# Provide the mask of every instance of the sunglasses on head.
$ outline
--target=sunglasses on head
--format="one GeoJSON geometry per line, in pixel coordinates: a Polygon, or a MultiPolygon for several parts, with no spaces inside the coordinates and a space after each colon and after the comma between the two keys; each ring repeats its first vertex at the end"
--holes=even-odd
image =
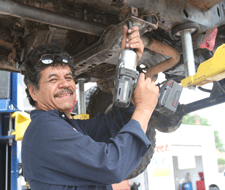
{"type": "Polygon", "coordinates": [[[40,62],[44,64],[53,64],[51,63],[58,61],[56,62],[66,63],[66,64],[70,62],[71,58],[69,54],[65,53],[61,53],[63,54],[46,54],[42,55],[38,62],[36,63],[38,64],[40,62]]]}

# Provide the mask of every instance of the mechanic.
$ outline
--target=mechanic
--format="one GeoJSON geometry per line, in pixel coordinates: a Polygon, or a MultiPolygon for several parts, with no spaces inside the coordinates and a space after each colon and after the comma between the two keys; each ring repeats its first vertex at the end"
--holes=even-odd
{"type": "MultiPolygon", "coordinates": [[[[158,88],[150,78],[145,79],[145,74],[140,75],[136,89],[134,93],[133,102],[128,108],[120,108],[114,107],[107,114],[101,113],[95,118],[87,120],[76,120],[70,119],[70,111],[76,98],[76,86],[74,80],[74,70],[71,64],[71,59],[69,55],[56,46],[39,46],[30,53],[25,63],[26,68],[24,81],[27,86],[26,90],[30,104],[36,108],[31,113],[31,122],[25,133],[22,144],[22,159],[24,176],[28,181],[32,190],[73,190],[77,189],[81,190],[94,189],[112,189],[111,184],[120,182],[126,178],[138,165],[151,144],[145,135],[150,117],[157,103],[158,97],[158,88]]],[[[138,27],[134,26],[128,30],[125,25],[121,48],[130,47],[135,48],[138,60],[141,58],[144,47],[141,40],[138,27]],[[127,31],[131,34],[127,37],[127,31]]]]}

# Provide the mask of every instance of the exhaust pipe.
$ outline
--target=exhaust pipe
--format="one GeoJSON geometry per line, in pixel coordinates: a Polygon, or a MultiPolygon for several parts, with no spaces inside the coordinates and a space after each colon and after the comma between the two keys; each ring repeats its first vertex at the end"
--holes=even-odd
{"type": "Polygon", "coordinates": [[[159,72],[163,72],[171,68],[176,65],[179,61],[180,59],[180,55],[178,51],[172,47],[164,43],[158,41],[154,39],[148,40],[150,39],[146,36],[142,36],[141,38],[145,47],[152,51],[156,52],[163,55],[170,56],[170,58],[163,61],[149,68],[146,73],[146,77],[150,77],[152,79],[156,77],[153,77],[159,73],[159,72]]]}

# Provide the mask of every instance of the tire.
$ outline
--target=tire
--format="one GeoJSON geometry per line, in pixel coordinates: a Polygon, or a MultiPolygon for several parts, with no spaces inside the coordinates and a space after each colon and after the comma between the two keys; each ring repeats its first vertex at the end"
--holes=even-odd
{"type": "MultiPolygon", "coordinates": [[[[97,87],[91,89],[93,93],[87,92],[88,98],[86,95],[86,99],[89,99],[89,102],[87,108],[87,113],[89,114],[90,118],[95,117],[98,113],[103,111],[104,112],[110,108],[112,104],[112,99],[113,97],[111,93],[104,92],[102,91],[97,87]]],[[[150,162],[152,157],[154,153],[155,144],[156,142],[156,137],[155,139],[156,134],[155,130],[149,123],[148,128],[146,134],[147,138],[149,139],[151,143],[151,147],[150,148],[143,157],[140,164],[137,167],[126,179],[130,179],[135,177],[137,176],[144,171],[150,162]]]]}
{"type": "Polygon", "coordinates": [[[167,116],[166,116],[156,111],[154,111],[151,117],[150,122],[151,126],[161,132],[166,133],[170,133],[175,131],[180,127],[182,123],[183,116],[181,113],[180,115],[179,106],[177,110],[174,114],[167,116]]]}

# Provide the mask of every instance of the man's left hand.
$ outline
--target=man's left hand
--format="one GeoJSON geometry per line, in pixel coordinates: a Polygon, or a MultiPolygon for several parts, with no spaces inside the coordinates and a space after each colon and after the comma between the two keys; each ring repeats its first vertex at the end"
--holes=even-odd
{"type": "Polygon", "coordinates": [[[125,49],[125,47],[128,48],[133,48],[137,55],[137,62],[139,61],[142,55],[144,50],[144,46],[142,41],[140,37],[139,28],[138,26],[134,26],[132,27],[128,30],[127,26],[125,24],[124,27],[123,37],[122,41],[121,50],[125,49]]]}

